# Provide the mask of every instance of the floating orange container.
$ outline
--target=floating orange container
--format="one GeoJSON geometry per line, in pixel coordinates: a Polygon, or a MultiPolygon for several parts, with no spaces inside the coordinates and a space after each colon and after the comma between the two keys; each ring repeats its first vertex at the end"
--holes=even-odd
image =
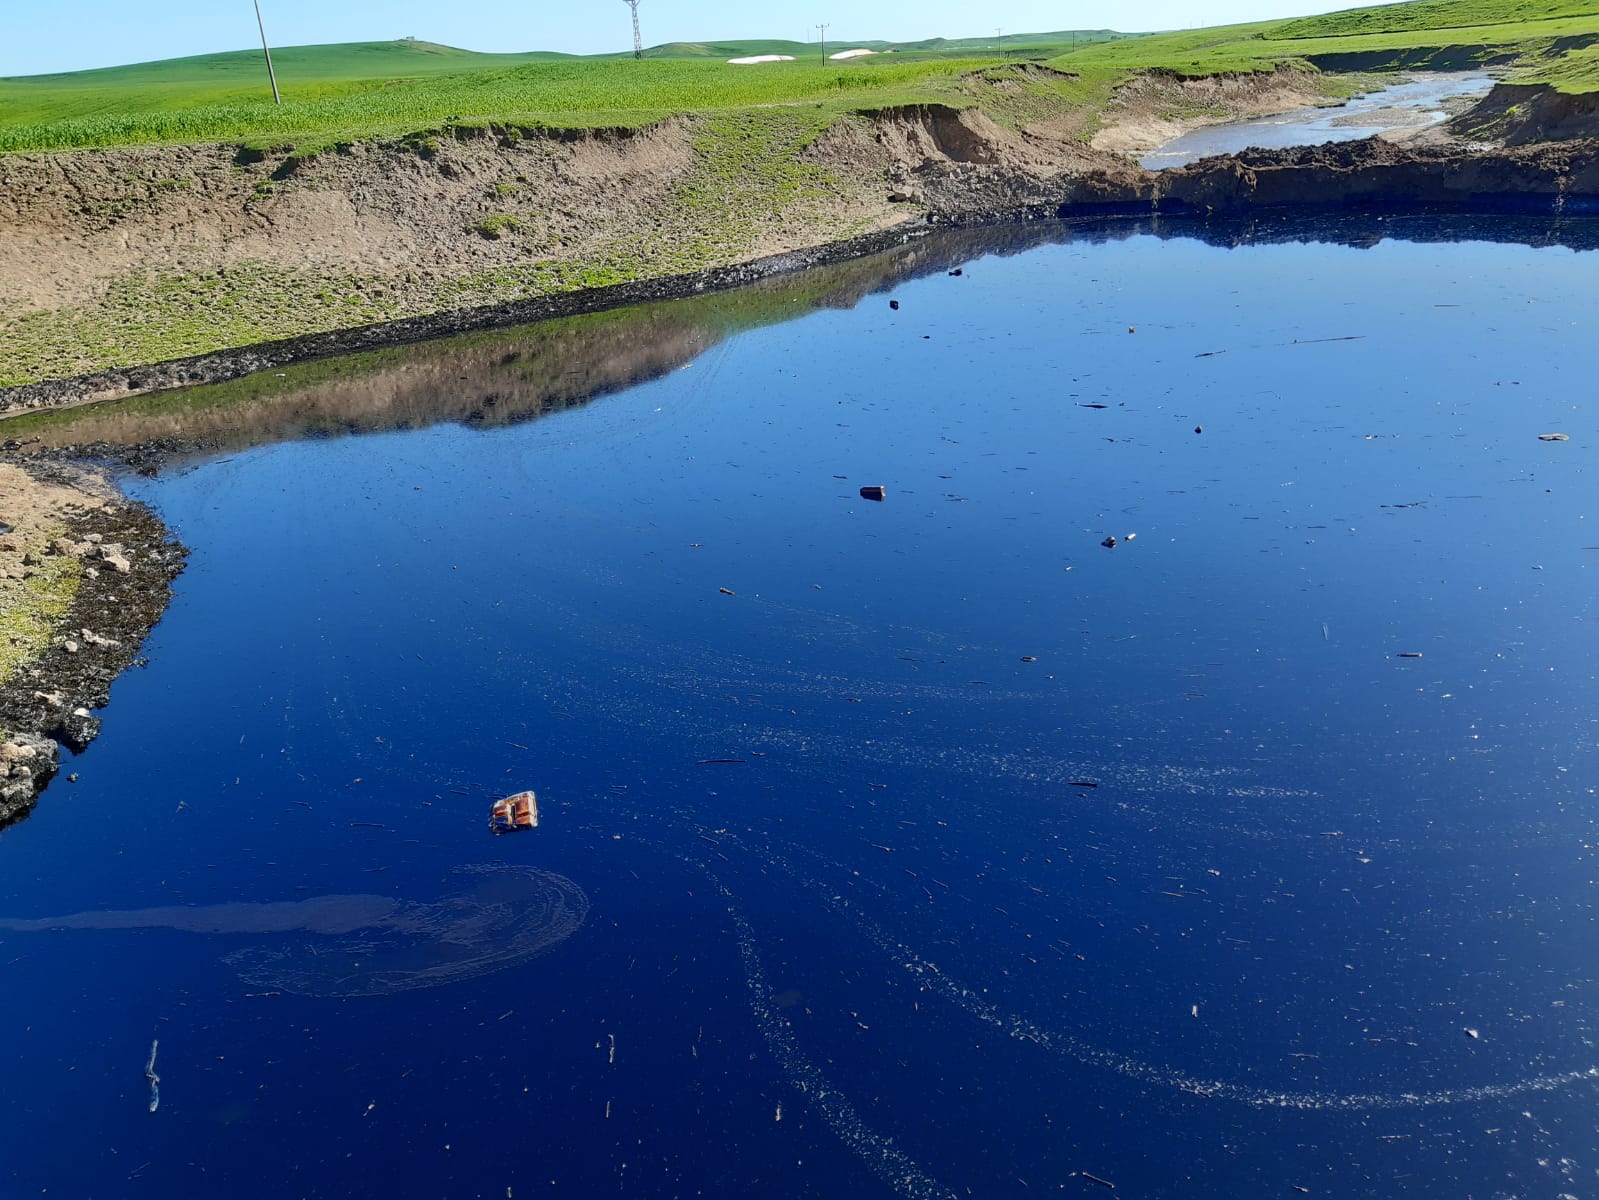
{"type": "Polygon", "coordinates": [[[535,792],[528,790],[496,801],[491,810],[489,825],[493,833],[500,834],[535,828],[538,824],[538,810],[535,792]]]}

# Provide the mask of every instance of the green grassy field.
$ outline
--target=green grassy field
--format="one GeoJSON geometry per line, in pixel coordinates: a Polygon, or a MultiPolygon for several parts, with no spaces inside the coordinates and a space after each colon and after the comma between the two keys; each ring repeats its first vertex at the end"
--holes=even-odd
{"type": "Polygon", "coordinates": [[[283,48],[274,57],[286,103],[271,104],[259,52],[243,51],[68,74],[0,79],[0,153],[149,143],[239,142],[247,145],[316,148],[367,137],[396,136],[455,123],[577,127],[637,125],[674,113],[726,111],[776,105],[809,105],[832,111],[946,99],[957,94],[960,73],[1008,57],[1034,57],[1083,76],[1082,101],[1093,104],[1134,71],[1160,67],[1194,75],[1309,65],[1327,55],[1392,55],[1394,66],[1425,60],[1432,48],[1451,48],[1452,62],[1508,52],[1523,56],[1523,77],[1578,92],[1599,88],[1599,63],[1587,52],[1565,57],[1561,40],[1599,35],[1599,0],[1416,0],[1406,3],[1295,19],[1128,38],[1105,31],[1013,34],[1000,39],[937,39],[908,43],[849,43],[894,53],[842,63],[823,62],[817,45],[781,40],[675,43],[651,48],[642,63],[624,55],[583,58],[545,53],[494,55],[411,41],[283,48]],[[726,65],[731,56],[792,53],[798,61],[753,67],[726,65]]]}
{"type": "Polygon", "coordinates": [[[55,101],[33,81],[0,81],[0,151],[50,150],[146,143],[191,143],[211,141],[320,146],[363,137],[394,135],[456,122],[585,127],[642,124],[674,113],[731,110],[782,104],[809,104],[838,109],[940,98],[981,61],[955,58],[908,62],[887,57],[854,63],[795,62],[743,68],[709,60],[553,60],[504,68],[389,79],[323,79],[302,88],[286,80],[287,96],[316,93],[282,103],[210,100],[211,90],[180,84],[101,86],[90,96],[74,85],[55,101]]]}
{"type": "Polygon", "coordinates": [[[896,53],[847,62],[823,62],[819,45],[777,40],[666,44],[646,50],[645,62],[635,62],[630,54],[581,58],[551,53],[485,54],[415,41],[282,48],[273,54],[284,105],[272,105],[262,57],[258,51],[240,51],[73,73],[0,79],[0,152],[215,140],[254,143],[324,143],[412,131],[456,119],[576,127],[638,123],[673,113],[820,101],[846,105],[896,93],[906,99],[925,99],[975,60],[1046,56],[1119,36],[1102,30],[1010,35],[997,49],[994,39],[936,40],[898,44],[873,41],[848,45],[896,53]],[[759,54],[793,54],[795,63],[730,67],[726,59],[759,54]]]}
{"type": "Polygon", "coordinates": [[[1192,74],[1270,70],[1282,65],[1305,66],[1326,55],[1394,55],[1395,61],[1453,47],[1475,47],[1518,54],[1526,60],[1522,67],[1529,79],[1550,66],[1545,60],[1559,39],[1599,35],[1599,0],[1416,0],[1412,3],[1344,11],[1315,17],[1158,34],[1145,38],[1080,48],[1057,62],[1062,67],[1164,68],[1192,74]]]}

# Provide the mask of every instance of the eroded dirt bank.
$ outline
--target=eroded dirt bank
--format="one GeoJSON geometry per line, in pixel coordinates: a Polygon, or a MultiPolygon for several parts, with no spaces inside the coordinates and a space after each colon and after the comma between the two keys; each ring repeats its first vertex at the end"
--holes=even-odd
{"type": "Polygon", "coordinates": [[[1547,141],[1599,138],[1599,93],[1567,94],[1546,85],[1521,85],[1500,83],[1483,100],[1456,120],[1455,125],[1461,136],[1517,146],[1547,141]]]}
{"type": "Polygon", "coordinates": [[[251,177],[215,147],[197,151],[196,203],[145,177],[178,168],[174,149],[0,161],[12,186],[0,229],[15,253],[0,256],[0,297],[29,295],[0,306],[0,354],[23,379],[0,389],[0,411],[92,400],[222,379],[308,358],[728,287],[912,240],[933,226],[1059,214],[1219,212],[1278,206],[1428,206],[1478,212],[1585,212],[1599,200],[1594,141],[1493,148],[1479,145],[1396,145],[1374,140],[1210,159],[1158,174],[1059,134],[1001,126],[980,110],[931,105],[884,110],[841,121],[810,141],[793,161],[810,179],[808,187],[736,196],[704,218],[712,231],[752,203],[761,209],[735,238],[689,246],[682,231],[697,218],[674,174],[697,172],[688,128],[547,138],[538,150],[478,137],[418,151],[402,146],[356,148],[332,162],[272,167],[289,191],[266,206],[239,194],[251,177]],[[526,183],[515,199],[499,193],[505,174],[542,161],[553,190],[526,183]],[[137,165],[139,202],[112,212],[103,207],[137,165]],[[509,233],[486,235],[484,209],[521,206],[509,233]],[[406,273],[327,278],[332,266],[364,271],[392,258],[406,273]],[[87,227],[50,241],[71,196],[87,227]],[[571,216],[581,194],[603,207],[586,223],[571,216]],[[29,308],[43,296],[78,300],[58,309],[29,308]],[[637,253],[623,269],[615,249],[629,238],[637,253]],[[552,255],[595,255],[581,271],[552,255]]]}

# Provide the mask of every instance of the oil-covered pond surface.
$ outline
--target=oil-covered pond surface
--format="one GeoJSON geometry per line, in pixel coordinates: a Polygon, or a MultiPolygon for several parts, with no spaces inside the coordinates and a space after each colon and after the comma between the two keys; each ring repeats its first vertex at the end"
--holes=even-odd
{"type": "Polygon", "coordinates": [[[1109,224],[990,231],[746,293],[395,352],[82,415],[63,441],[203,429],[211,447],[130,482],[193,550],[143,668],[117,682],[102,737],[0,842],[0,1005],[9,1085],[0,1097],[0,1191],[9,1196],[1039,1196],[1153,1196],[1586,1196],[1599,1188],[1598,798],[1592,373],[1599,291],[1590,226],[1418,219],[1217,226],[1109,224]],[[540,828],[496,840],[485,827],[492,799],[528,786],[539,791],[540,828]]]}
{"type": "Polygon", "coordinates": [[[1159,147],[1141,159],[1141,165],[1152,170],[1176,167],[1213,155],[1237,153],[1251,147],[1273,149],[1362,139],[1379,133],[1420,128],[1440,123],[1449,117],[1449,102],[1465,97],[1480,98],[1490,91],[1495,80],[1482,72],[1428,73],[1353,98],[1336,106],[1309,108],[1194,130],[1159,147]]]}

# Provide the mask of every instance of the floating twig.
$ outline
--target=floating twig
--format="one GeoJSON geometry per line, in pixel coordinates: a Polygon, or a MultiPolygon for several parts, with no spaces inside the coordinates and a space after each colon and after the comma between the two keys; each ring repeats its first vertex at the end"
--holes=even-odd
{"type": "Polygon", "coordinates": [[[160,1098],[159,1087],[160,1079],[155,1070],[156,1061],[158,1050],[158,1039],[153,1039],[145,1071],[145,1076],[150,1085],[150,1096],[148,1108],[149,1113],[155,1113],[159,1106],[160,1098]]]}

